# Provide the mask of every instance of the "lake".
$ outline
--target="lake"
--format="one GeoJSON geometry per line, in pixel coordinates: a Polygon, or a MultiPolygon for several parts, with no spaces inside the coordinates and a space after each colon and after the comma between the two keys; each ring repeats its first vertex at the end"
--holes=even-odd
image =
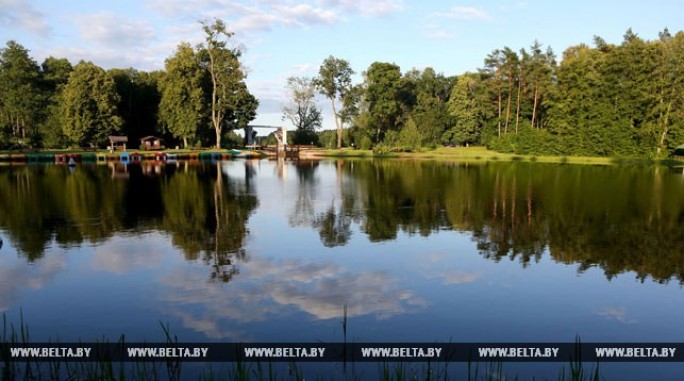
{"type": "MultiPolygon", "coordinates": [[[[642,166],[583,166],[514,162],[459,163],[368,159],[329,161],[226,161],[214,163],[107,165],[0,167],[0,309],[8,321],[18,325],[22,314],[34,341],[115,340],[124,333],[127,341],[165,341],[161,321],[183,342],[340,342],[344,340],[362,342],[573,342],[578,335],[584,342],[684,342],[684,176],[680,169],[642,166]]],[[[615,380],[682,379],[684,363],[600,364],[601,375],[615,380]]],[[[504,364],[508,375],[555,379],[564,363],[504,364]]],[[[314,364],[303,369],[315,376],[328,372],[343,380],[347,371],[338,364],[314,364]]],[[[462,380],[464,363],[449,368],[462,380]]],[[[373,376],[377,366],[358,372],[373,376]]]]}

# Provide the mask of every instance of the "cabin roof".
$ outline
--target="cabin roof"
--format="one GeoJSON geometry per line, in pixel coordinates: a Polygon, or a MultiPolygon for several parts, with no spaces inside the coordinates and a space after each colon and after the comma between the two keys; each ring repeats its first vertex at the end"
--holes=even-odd
{"type": "Polygon", "coordinates": [[[127,143],[128,141],[128,137],[126,136],[109,136],[109,139],[111,143],[127,143]]]}
{"type": "Polygon", "coordinates": [[[154,136],[147,136],[140,139],[141,141],[154,140],[163,140],[162,138],[154,136]]]}

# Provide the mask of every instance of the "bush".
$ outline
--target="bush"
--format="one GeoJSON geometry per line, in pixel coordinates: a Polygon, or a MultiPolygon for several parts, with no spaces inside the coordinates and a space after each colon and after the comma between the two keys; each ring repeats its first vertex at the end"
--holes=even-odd
{"type": "Polygon", "coordinates": [[[359,147],[359,148],[363,150],[367,150],[371,149],[372,145],[372,142],[370,138],[366,136],[365,136],[360,140],[359,147]]]}

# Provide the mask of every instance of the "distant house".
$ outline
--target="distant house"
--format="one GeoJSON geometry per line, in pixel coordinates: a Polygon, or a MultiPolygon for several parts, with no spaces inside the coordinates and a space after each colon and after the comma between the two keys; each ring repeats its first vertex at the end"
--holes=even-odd
{"type": "Polygon", "coordinates": [[[164,148],[162,143],[163,139],[158,137],[152,136],[147,136],[145,137],[140,139],[141,143],[141,149],[146,150],[157,150],[162,149],[164,148]]]}
{"type": "Polygon", "coordinates": [[[681,145],[677,147],[676,147],[673,153],[676,159],[677,158],[684,159],[684,144],[681,145]]]}
{"type": "Polygon", "coordinates": [[[120,150],[126,151],[126,145],[128,141],[128,137],[124,136],[109,136],[110,145],[108,148],[109,151],[120,150]]]}

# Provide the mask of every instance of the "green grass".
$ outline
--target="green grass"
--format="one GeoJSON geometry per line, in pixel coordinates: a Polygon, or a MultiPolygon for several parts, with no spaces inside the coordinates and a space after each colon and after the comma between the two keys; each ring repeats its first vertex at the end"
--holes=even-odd
{"type": "Polygon", "coordinates": [[[532,162],[566,164],[601,165],[633,164],[645,165],[658,164],[671,166],[684,164],[683,160],[669,159],[658,160],[642,159],[627,159],[608,157],[574,156],[545,156],[510,154],[493,151],[483,147],[439,147],[432,150],[422,150],[418,152],[394,152],[378,154],[370,150],[340,149],[323,149],[307,151],[306,155],[313,157],[346,158],[390,158],[469,162],[505,161],[516,162],[532,162]]]}

